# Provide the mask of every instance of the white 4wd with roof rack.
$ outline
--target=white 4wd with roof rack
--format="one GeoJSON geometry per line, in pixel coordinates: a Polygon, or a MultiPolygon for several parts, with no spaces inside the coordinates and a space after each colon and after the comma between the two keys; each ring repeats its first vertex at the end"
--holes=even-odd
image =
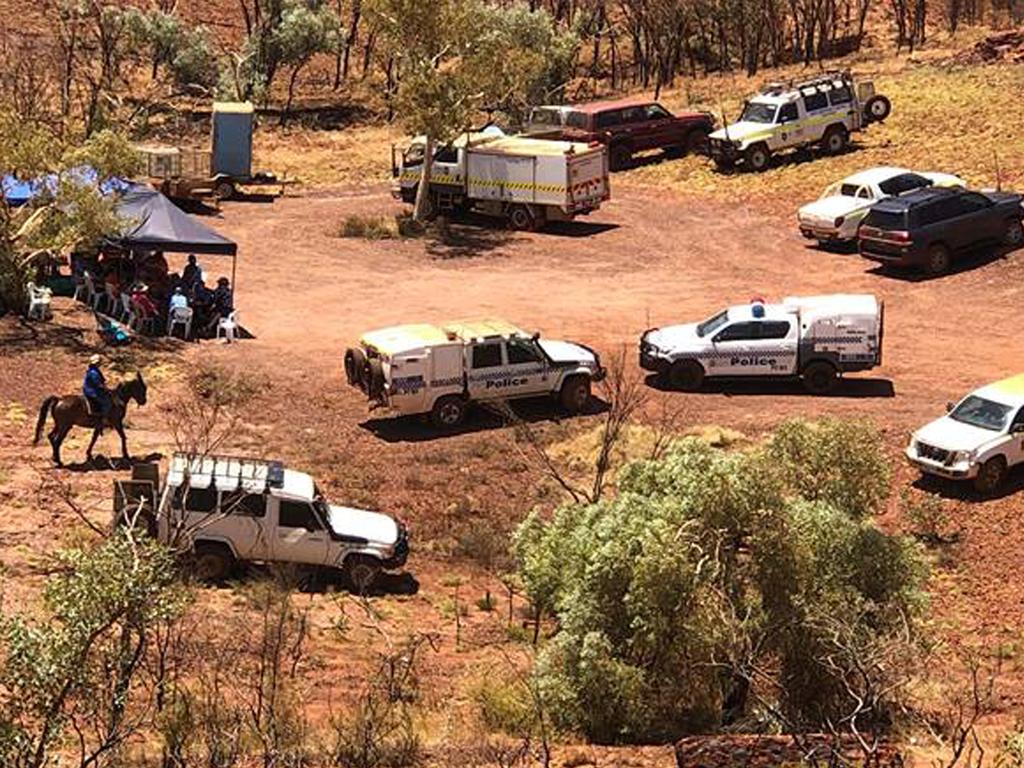
{"type": "Polygon", "coordinates": [[[773,154],[788,149],[817,145],[830,154],[838,154],[846,149],[851,134],[862,129],[869,123],[886,119],[892,110],[888,97],[875,93],[873,81],[857,80],[848,72],[830,72],[816,77],[766,85],[758,95],[747,101],[739,120],[712,133],[709,138],[709,152],[719,168],[728,168],[741,161],[748,170],[759,171],[766,169],[773,154]]]}
{"type": "Polygon", "coordinates": [[[952,479],[971,479],[978,491],[987,494],[998,492],[1009,469],[1024,462],[1024,373],[977,389],[956,404],[948,403],[946,415],[926,425],[914,433],[906,450],[907,459],[924,473],[952,479]]]}
{"type": "Polygon", "coordinates": [[[131,523],[165,543],[194,553],[196,575],[208,581],[226,579],[238,564],[248,562],[277,562],[336,569],[346,574],[351,584],[362,591],[371,585],[382,570],[400,568],[410,553],[406,526],[385,514],[329,504],[310,475],[286,468],[280,462],[238,457],[175,453],[164,486],[159,488],[159,467],[155,464],[136,465],[131,482],[115,481],[115,519],[120,524],[131,523]]]}
{"type": "Polygon", "coordinates": [[[380,329],[362,335],[358,346],[345,351],[345,368],[348,382],[364,391],[376,408],[384,408],[396,415],[430,414],[436,426],[454,427],[463,420],[467,407],[474,402],[498,401],[548,395],[555,396],[566,410],[577,413],[585,408],[591,397],[591,383],[602,379],[605,373],[596,352],[580,344],[539,338],[501,319],[447,323],[443,326],[412,324],[380,329]]]}
{"type": "Polygon", "coordinates": [[[837,295],[810,297],[788,297],[778,304],[766,304],[758,300],[746,305],[731,306],[702,322],[650,329],[640,339],[640,366],[657,374],[673,388],[689,391],[699,390],[707,377],[799,377],[807,389],[815,393],[826,393],[832,390],[842,373],[872,369],[881,362],[884,319],[883,306],[873,295],[837,295]]]}
{"type": "Polygon", "coordinates": [[[896,167],[876,167],[859,172],[829,186],[818,200],[802,206],[798,212],[798,223],[803,236],[823,244],[851,242],[856,241],[860,224],[876,202],[884,198],[898,196],[914,190],[930,186],[947,187],[966,187],[966,182],[955,175],[935,172],[916,172],[896,167]]]}

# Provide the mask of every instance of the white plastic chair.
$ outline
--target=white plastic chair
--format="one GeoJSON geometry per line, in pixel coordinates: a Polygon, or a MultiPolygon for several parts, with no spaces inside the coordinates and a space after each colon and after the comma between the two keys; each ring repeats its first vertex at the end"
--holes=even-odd
{"type": "Polygon", "coordinates": [[[120,293],[119,308],[117,314],[118,318],[131,325],[131,318],[133,313],[133,309],[130,296],[125,292],[120,293]]]}
{"type": "Polygon", "coordinates": [[[98,311],[102,296],[97,290],[95,282],[93,278],[90,274],[86,273],[83,276],[83,282],[85,286],[85,301],[91,306],[93,310],[98,311]]]}
{"type": "Polygon", "coordinates": [[[193,314],[192,308],[188,307],[177,307],[169,309],[167,335],[172,336],[175,327],[179,325],[183,327],[184,331],[183,339],[188,340],[191,336],[191,329],[193,314]]]}
{"type": "Polygon", "coordinates": [[[120,303],[118,296],[116,296],[112,287],[108,284],[104,283],[103,299],[105,304],[106,313],[115,317],[118,315],[118,307],[120,303]]]}
{"type": "Polygon", "coordinates": [[[230,343],[234,341],[236,337],[236,330],[238,326],[237,317],[237,310],[234,310],[229,313],[228,317],[219,319],[215,338],[220,338],[223,333],[226,343],[230,343]]]}
{"type": "Polygon", "coordinates": [[[134,300],[129,299],[129,311],[128,324],[131,329],[138,333],[145,333],[151,335],[155,332],[157,317],[144,314],[134,300]]]}
{"type": "Polygon", "coordinates": [[[29,282],[27,285],[29,304],[27,315],[28,319],[35,318],[40,320],[44,320],[51,316],[51,308],[52,290],[47,287],[37,287],[34,282],[29,282]]]}

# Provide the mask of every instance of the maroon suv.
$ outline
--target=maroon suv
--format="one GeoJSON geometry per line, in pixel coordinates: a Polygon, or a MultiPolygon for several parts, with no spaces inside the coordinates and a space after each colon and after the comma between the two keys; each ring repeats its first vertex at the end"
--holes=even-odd
{"type": "Polygon", "coordinates": [[[632,100],[594,102],[571,106],[543,106],[532,109],[526,132],[528,136],[584,142],[599,142],[608,145],[611,169],[616,170],[628,167],[636,153],[657,149],[663,150],[672,157],[691,152],[701,151],[706,147],[708,135],[714,130],[714,118],[708,112],[690,112],[674,115],[657,102],[632,100]]]}

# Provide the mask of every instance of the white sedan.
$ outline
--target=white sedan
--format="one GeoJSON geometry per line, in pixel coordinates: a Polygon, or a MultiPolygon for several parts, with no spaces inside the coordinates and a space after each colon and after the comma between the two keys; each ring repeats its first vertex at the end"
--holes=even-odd
{"type": "Polygon", "coordinates": [[[883,198],[901,195],[919,188],[931,186],[956,187],[966,187],[966,183],[958,177],[950,174],[917,172],[895,167],[877,167],[857,173],[829,186],[819,199],[800,208],[798,212],[799,227],[803,236],[823,244],[850,242],[856,240],[859,225],[873,205],[883,198]]]}

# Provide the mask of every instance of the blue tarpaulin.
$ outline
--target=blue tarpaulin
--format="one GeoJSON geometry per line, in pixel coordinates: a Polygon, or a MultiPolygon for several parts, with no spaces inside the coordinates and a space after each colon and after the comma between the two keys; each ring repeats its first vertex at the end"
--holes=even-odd
{"type": "MultiPolygon", "coordinates": [[[[30,180],[21,180],[12,175],[5,175],[0,182],[0,188],[6,201],[13,206],[23,205],[46,190],[52,194],[56,189],[58,182],[58,174],[50,174],[39,178],[30,180]]],[[[103,181],[99,186],[101,192],[106,195],[125,191],[134,186],[132,182],[115,177],[103,181]]],[[[73,169],[67,173],[75,180],[88,185],[95,185],[97,181],[97,174],[95,170],[86,166],[73,169]]]]}

